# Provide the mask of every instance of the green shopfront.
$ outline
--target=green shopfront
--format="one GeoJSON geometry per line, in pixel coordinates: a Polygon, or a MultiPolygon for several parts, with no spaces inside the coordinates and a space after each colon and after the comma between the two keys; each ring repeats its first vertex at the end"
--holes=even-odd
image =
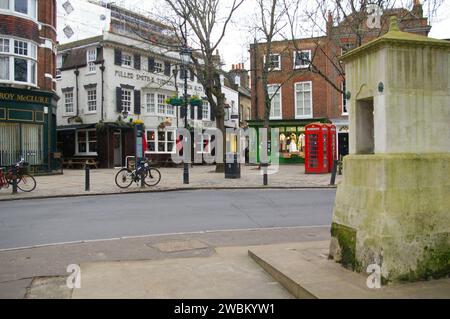
{"type": "Polygon", "coordinates": [[[57,97],[55,93],[43,91],[20,89],[5,87],[0,87],[0,167],[8,166],[17,162],[23,157],[29,164],[31,169],[35,172],[49,172],[56,168],[57,164],[55,159],[56,141],[56,107],[57,97]]]}
{"type": "MultiPolygon", "coordinates": [[[[330,121],[325,118],[314,118],[316,119],[296,120],[271,120],[269,124],[271,128],[275,128],[279,130],[278,142],[280,156],[279,161],[280,164],[293,164],[304,163],[305,145],[305,126],[311,123],[319,122],[324,123],[329,123],[330,121]]],[[[259,133],[258,129],[264,127],[264,121],[260,120],[250,120],[248,123],[249,127],[257,129],[258,144],[259,146],[259,133]]],[[[260,162],[259,153],[259,148],[257,148],[257,161],[260,162]]],[[[270,152],[270,146],[269,148],[269,154],[270,152]]]]}

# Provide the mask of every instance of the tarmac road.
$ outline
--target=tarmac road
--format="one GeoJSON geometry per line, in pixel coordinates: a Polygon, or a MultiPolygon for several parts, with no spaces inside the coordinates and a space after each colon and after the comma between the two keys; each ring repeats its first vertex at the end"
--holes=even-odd
{"type": "Polygon", "coordinates": [[[335,194],[335,189],[303,190],[217,190],[173,192],[62,198],[0,202],[0,249],[7,249],[39,245],[151,235],[214,231],[219,230],[272,228],[279,227],[318,226],[331,224],[332,210],[335,194]]]}

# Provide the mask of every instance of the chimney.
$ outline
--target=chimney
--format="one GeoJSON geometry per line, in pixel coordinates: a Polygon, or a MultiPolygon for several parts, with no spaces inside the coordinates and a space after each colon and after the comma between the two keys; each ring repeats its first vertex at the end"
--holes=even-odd
{"type": "Polygon", "coordinates": [[[332,29],[333,25],[333,16],[331,11],[328,11],[328,16],[326,26],[326,32],[327,36],[330,36],[331,34],[332,29]]]}
{"type": "Polygon", "coordinates": [[[423,8],[421,2],[420,4],[420,0],[414,0],[413,4],[412,13],[418,17],[421,18],[423,18],[423,8]]]}

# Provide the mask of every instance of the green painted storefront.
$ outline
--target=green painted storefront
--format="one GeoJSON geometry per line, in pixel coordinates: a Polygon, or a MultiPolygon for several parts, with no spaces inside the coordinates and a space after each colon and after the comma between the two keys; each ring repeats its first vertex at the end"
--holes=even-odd
{"type": "Polygon", "coordinates": [[[52,92],[4,87],[0,87],[0,166],[6,166],[11,165],[18,161],[23,157],[30,165],[31,169],[36,172],[42,171],[47,172],[51,171],[58,166],[55,158],[56,144],[56,111],[57,95],[52,92]]]}
{"type": "MultiPolygon", "coordinates": [[[[277,128],[279,131],[279,150],[280,154],[279,161],[280,164],[295,164],[304,163],[304,137],[305,126],[311,123],[332,123],[326,118],[315,118],[311,119],[291,120],[270,120],[269,124],[270,128],[277,128]]],[[[257,132],[257,145],[260,145],[258,128],[264,128],[264,121],[260,120],[250,120],[247,125],[251,128],[255,128],[257,132]]],[[[260,148],[254,148],[257,149],[257,161],[260,162],[260,148]]],[[[270,156],[270,149],[269,154],[270,156]]]]}

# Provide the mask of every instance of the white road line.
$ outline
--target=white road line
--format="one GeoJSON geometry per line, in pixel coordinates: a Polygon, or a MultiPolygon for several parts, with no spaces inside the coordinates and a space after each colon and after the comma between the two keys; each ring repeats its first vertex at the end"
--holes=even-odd
{"type": "Polygon", "coordinates": [[[184,232],[180,232],[157,234],[139,235],[133,236],[129,236],[110,238],[103,239],[85,240],[72,241],[62,242],[28,246],[18,247],[12,248],[0,249],[0,252],[6,252],[10,251],[21,250],[54,246],[58,246],[72,244],[93,243],[119,240],[134,239],[163,236],[187,235],[196,234],[204,234],[224,232],[238,232],[247,231],[270,230],[293,229],[322,228],[330,228],[332,225],[312,225],[310,226],[295,226],[277,227],[255,228],[230,229],[222,230],[208,230],[204,231],[184,232]]]}

